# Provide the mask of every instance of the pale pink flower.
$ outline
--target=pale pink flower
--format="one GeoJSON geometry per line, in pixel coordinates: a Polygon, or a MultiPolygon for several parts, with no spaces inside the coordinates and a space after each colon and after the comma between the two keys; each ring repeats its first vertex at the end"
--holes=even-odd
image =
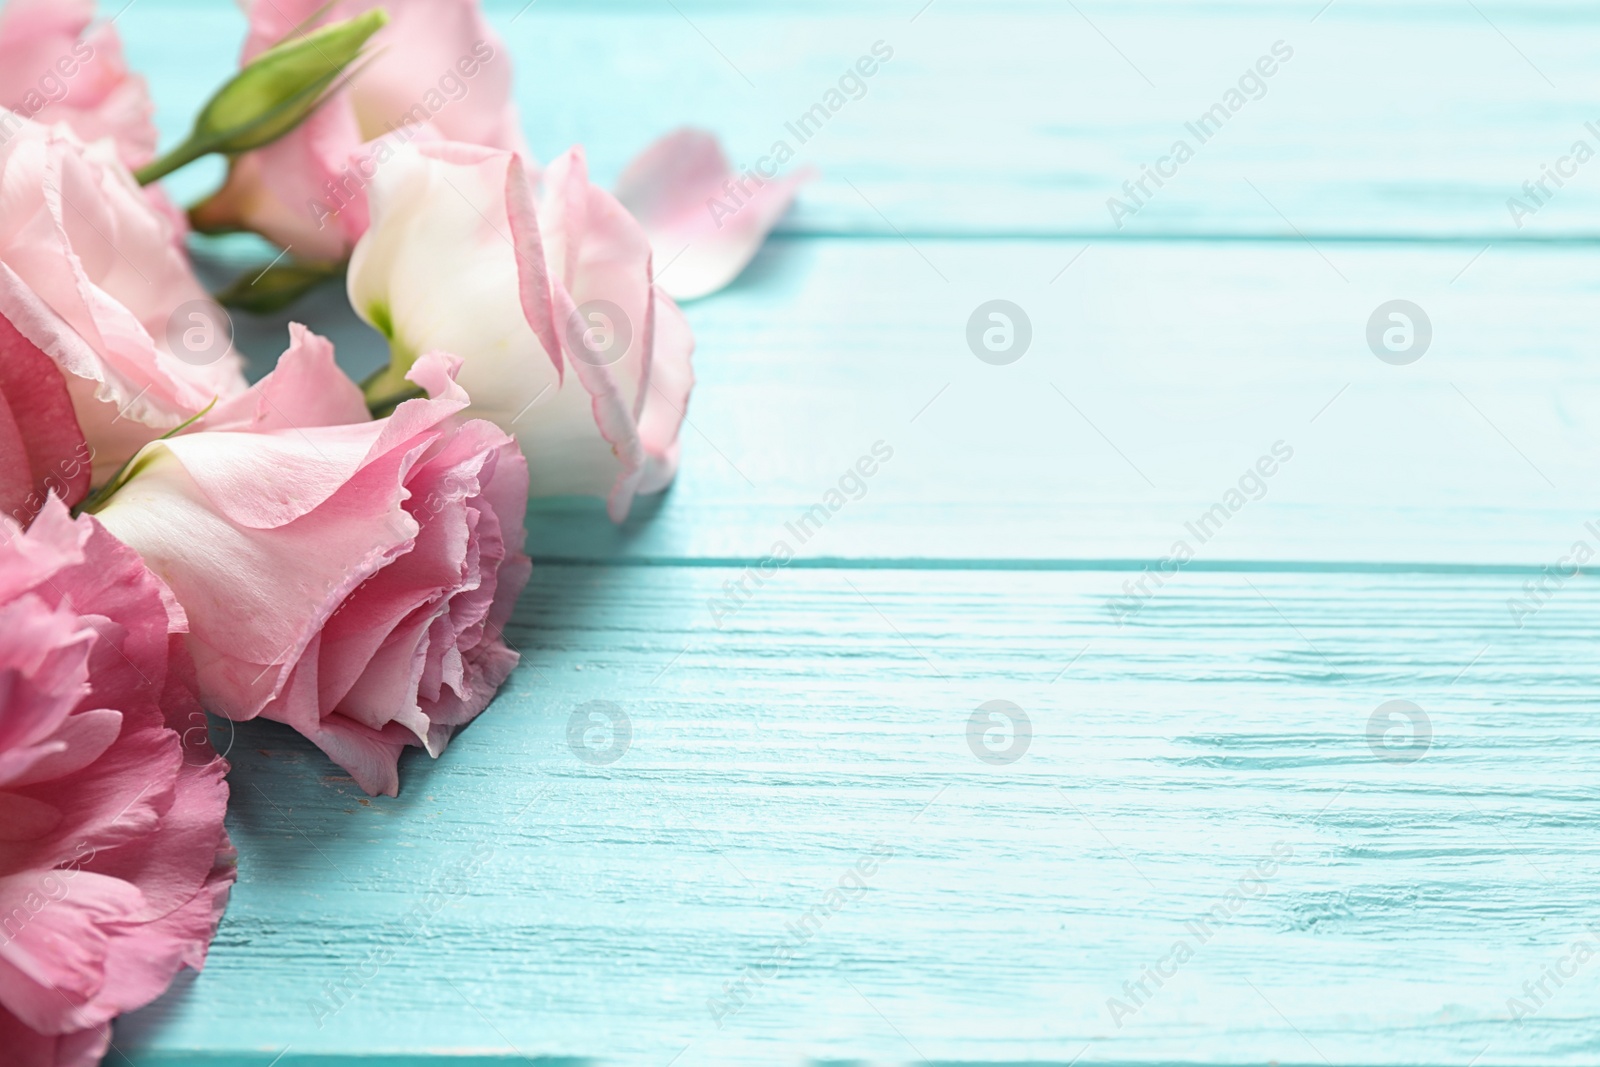
{"type": "MultiPolygon", "coordinates": [[[[0,11],[0,107],[43,123],[65,123],[84,143],[110,137],[122,162],[132,170],[152,160],[157,144],[152,104],[144,79],[128,70],[115,27],[108,23],[85,35],[95,15],[95,0],[10,0],[0,11]]],[[[0,115],[0,138],[9,134],[11,123],[0,115]]]]}
{"type": "Polygon", "coordinates": [[[347,769],[368,793],[398,793],[398,755],[410,744],[439,756],[454,730],[482,712],[518,660],[501,635],[531,567],[522,551],[528,474],[513,440],[485,421],[459,419],[468,395],[452,380],[453,358],[427,355],[413,367],[412,380],[432,395],[402,403],[388,418],[371,420],[358,388],[334,365],[331,343],[297,326],[276,371],[202,420],[201,429],[153,444],[135,460],[134,474],[97,514],[109,530],[133,547],[171,587],[190,618],[190,642],[207,708],[238,721],[264,716],[296,728],[347,769]]]}
{"type": "Polygon", "coordinates": [[[151,203],[105,141],[86,146],[64,128],[24,122],[0,147],[0,312],[25,337],[48,355],[65,374],[76,417],[94,454],[96,481],[102,480],[142,446],[198,412],[216,397],[228,397],[246,388],[239,355],[232,350],[224,315],[201,287],[175,238],[171,221],[151,203]]]}

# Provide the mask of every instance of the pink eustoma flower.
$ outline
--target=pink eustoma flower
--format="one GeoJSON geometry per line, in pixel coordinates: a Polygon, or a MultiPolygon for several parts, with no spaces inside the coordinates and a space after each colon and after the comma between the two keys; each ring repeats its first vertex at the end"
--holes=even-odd
{"type": "MultiPolygon", "coordinates": [[[[158,134],[152,121],[154,110],[144,79],[128,70],[114,25],[106,24],[85,35],[95,13],[95,0],[10,0],[0,11],[0,107],[44,123],[65,123],[84,143],[110,137],[122,162],[130,168],[141,167],[154,157],[158,134]]],[[[10,133],[15,121],[0,115],[0,137],[10,133]]]]}
{"type": "Polygon", "coordinates": [[[75,418],[65,380],[50,358],[0,315],[0,512],[22,527],[28,525],[51,493],[72,505],[82,500],[88,490],[92,455],[75,418]]]}
{"type": "Polygon", "coordinates": [[[51,499],[26,533],[0,517],[0,780],[0,1046],[4,1062],[15,1067],[92,1067],[108,1049],[110,1019],[153,1001],[183,966],[201,967],[234,878],[234,854],[223,826],[226,764],[211,749],[192,687],[192,669],[180,639],[185,619],[175,600],[134,554],[89,517],[71,520],[63,504],[51,499]]]}
{"type": "Polygon", "coordinates": [[[192,432],[152,444],[133,462],[132,475],[97,516],[170,585],[190,620],[190,643],[207,707],[237,721],[263,716],[295,727],[343,766],[368,793],[398,794],[398,756],[408,744],[439,756],[454,730],[481,712],[519,659],[501,635],[531,569],[523,547],[527,467],[511,439],[486,421],[458,419],[469,400],[452,378],[457,361],[437,353],[418,360],[410,377],[431,395],[402,403],[387,418],[371,420],[359,389],[335,366],[330,343],[297,325],[277,369],[243,395],[218,407],[192,432]]]}
{"type": "Polygon", "coordinates": [[[56,363],[65,376],[77,419],[93,452],[96,481],[103,480],[143,445],[197,413],[214,399],[240,393],[246,385],[226,327],[226,316],[202,289],[176,240],[171,220],[153,206],[105,140],[86,147],[66,129],[26,121],[0,143],[0,314],[56,363]]]}
{"type": "Polygon", "coordinates": [[[526,458],[534,495],[584,494],[604,497],[612,518],[622,521],[637,494],[659,492],[677,471],[679,434],[692,385],[693,335],[673,299],[654,285],[651,246],[643,230],[614,197],[589,182],[582,149],[571,150],[546,169],[539,189],[518,155],[446,142],[404,147],[378,169],[372,187],[372,225],[357,247],[348,272],[348,292],[356,312],[386,335],[394,353],[389,376],[399,379],[415,352],[449,351],[464,359],[460,380],[472,399],[471,412],[516,435],[526,458]]]}
{"type": "Polygon", "coordinates": [[[370,143],[391,134],[398,140],[441,138],[519,151],[525,150],[512,96],[511,58],[473,0],[348,0],[328,6],[321,0],[255,0],[247,6],[250,29],[241,62],[247,62],[299,30],[383,7],[391,19],[367,46],[371,56],[305,123],[268,147],[244,154],[233,163],[225,188],[194,211],[199,227],[241,227],[259,232],[307,260],[342,260],[367,226],[365,186],[370,177],[370,143]]]}

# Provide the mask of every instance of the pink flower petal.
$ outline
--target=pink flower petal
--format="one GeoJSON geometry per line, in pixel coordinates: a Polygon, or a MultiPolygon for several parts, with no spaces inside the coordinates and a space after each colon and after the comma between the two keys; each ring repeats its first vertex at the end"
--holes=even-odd
{"type": "Polygon", "coordinates": [[[801,184],[815,176],[809,168],[783,176],[766,177],[750,171],[735,173],[715,137],[704,131],[686,128],[671,132],[648,147],[626,167],[615,189],[618,198],[638,220],[648,234],[661,270],[656,282],[676,299],[691,299],[710,294],[729,284],[753,258],[768,234],[791,205],[801,184]]]}
{"type": "Polygon", "coordinates": [[[0,106],[43,123],[63,122],[84,142],[110,137],[125,165],[134,169],[153,159],[158,137],[153,122],[154,109],[143,78],[129,72],[115,28],[106,23],[85,38],[84,34],[95,16],[95,0],[12,0],[0,9],[0,106]]]}
{"type": "Polygon", "coordinates": [[[197,426],[204,431],[228,430],[258,432],[367,422],[369,417],[361,389],[335,364],[333,343],[298,323],[290,323],[290,344],[273,369],[246,392],[217,405],[197,426]]]}
{"type": "Polygon", "coordinates": [[[9,320],[0,315],[0,511],[25,525],[36,515],[46,494],[53,492],[71,506],[81,501],[89,489],[91,456],[74,414],[65,378],[45,353],[21,334],[9,320]]]}

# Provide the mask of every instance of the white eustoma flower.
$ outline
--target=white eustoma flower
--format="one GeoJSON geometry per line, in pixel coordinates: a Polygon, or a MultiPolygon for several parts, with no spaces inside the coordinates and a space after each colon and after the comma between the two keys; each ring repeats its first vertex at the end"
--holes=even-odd
{"type": "Polygon", "coordinates": [[[452,353],[464,361],[458,380],[471,396],[470,415],[490,420],[516,436],[528,461],[533,495],[585,494],[603,496],[614,521],[625,518],[635,494],[661,491],[676,473],[679,433],[692,384],[693,336],[675,302],[654,284],[650,244],[641,227],[611,194],[589,183],[582,149],[572,149],[543,172],[539,191],[516,153],[450,142],[425,142],[382,152],[368,190],[372,223],[353,251],[347,289],[356,312],[390,339],[392,365],[367,385],[369,400],[405,392],[404,373],[420,355],[433,351],[452,353]]]}

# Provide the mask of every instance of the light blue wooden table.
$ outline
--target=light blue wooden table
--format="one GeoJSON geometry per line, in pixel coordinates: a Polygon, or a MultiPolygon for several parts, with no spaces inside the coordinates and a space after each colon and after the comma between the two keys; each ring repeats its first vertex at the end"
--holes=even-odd
{"type": "MultiPolygon", "coordinates": [[[[718,130],[738,160],[754,160],[880,39],[895,55],[798,153],[824,175],[733,289],[691,306],[699,373],[677,486],[616,530],[590,502],[543,503],[530,516],[536,572],[510,633],[525,660],[495,705],[434,764],[409,758],[400,798],[369,800],[309,746],[270,724],[240,726],[230,743],[240,878],[205,971],[117,1027],[120,1056],[139,1067],[368,1065],[912,1063],[1580,1065],[1600,1062],[1600,964],[1572,946],[1600,947],[1600,598],[1591,579],[1560,572],[1578,541],[1600,550],[1599,160],[1580,167],[1517,227],[1506,204],[1600,121],[1600,14],[1567,2],[1026,3],[1010,0],[562,3],[490,7],[515,56],[529,139],[544,158],[582,140],[603,179],[656,134],[685,121],[718,130]],[[709,604],[881,440],[894,455],[782,570],[730,614],[709,604]],[[981,362],[967,346],[968,316],[992,298],[1024,308],[1033,340],[1010,365],[981,362]],[[1396,298],[1426,310],[1432,345],[1408,366],[1381,361],[1368,346],[1368,318],[1396,298]],[[1117,228],[1106,203],[1182,138],[1195,152],[1117,228]],[[1293,53],[1206,140],[1186,131],[1280,43],[1293,53]],[[996,728],[968,737],[974,712],[994,700],[1025,711],[1031,737],[996,728]],[[1194,559],[1125,599],[1181,539],[1194,559]],[[1277,446],[1293,454],[1259,482],[1245,476],[1277,446]],[[597,707],[627,716],[628,737],[593,724],[597,707]],[[1222,503],[1202,542],[1188,527],[1222,503]]],[[[231,63],[241,19],[224,4],[142,0],[119,19],[133,60],[150,70],[169,139],[231,63]]],[[[358,370],[378,352],[331,291],[308,304],[358,370]]],[[[260,355],[281,348],[282,322],[240,322],[241,343],[260,355]]]]}

